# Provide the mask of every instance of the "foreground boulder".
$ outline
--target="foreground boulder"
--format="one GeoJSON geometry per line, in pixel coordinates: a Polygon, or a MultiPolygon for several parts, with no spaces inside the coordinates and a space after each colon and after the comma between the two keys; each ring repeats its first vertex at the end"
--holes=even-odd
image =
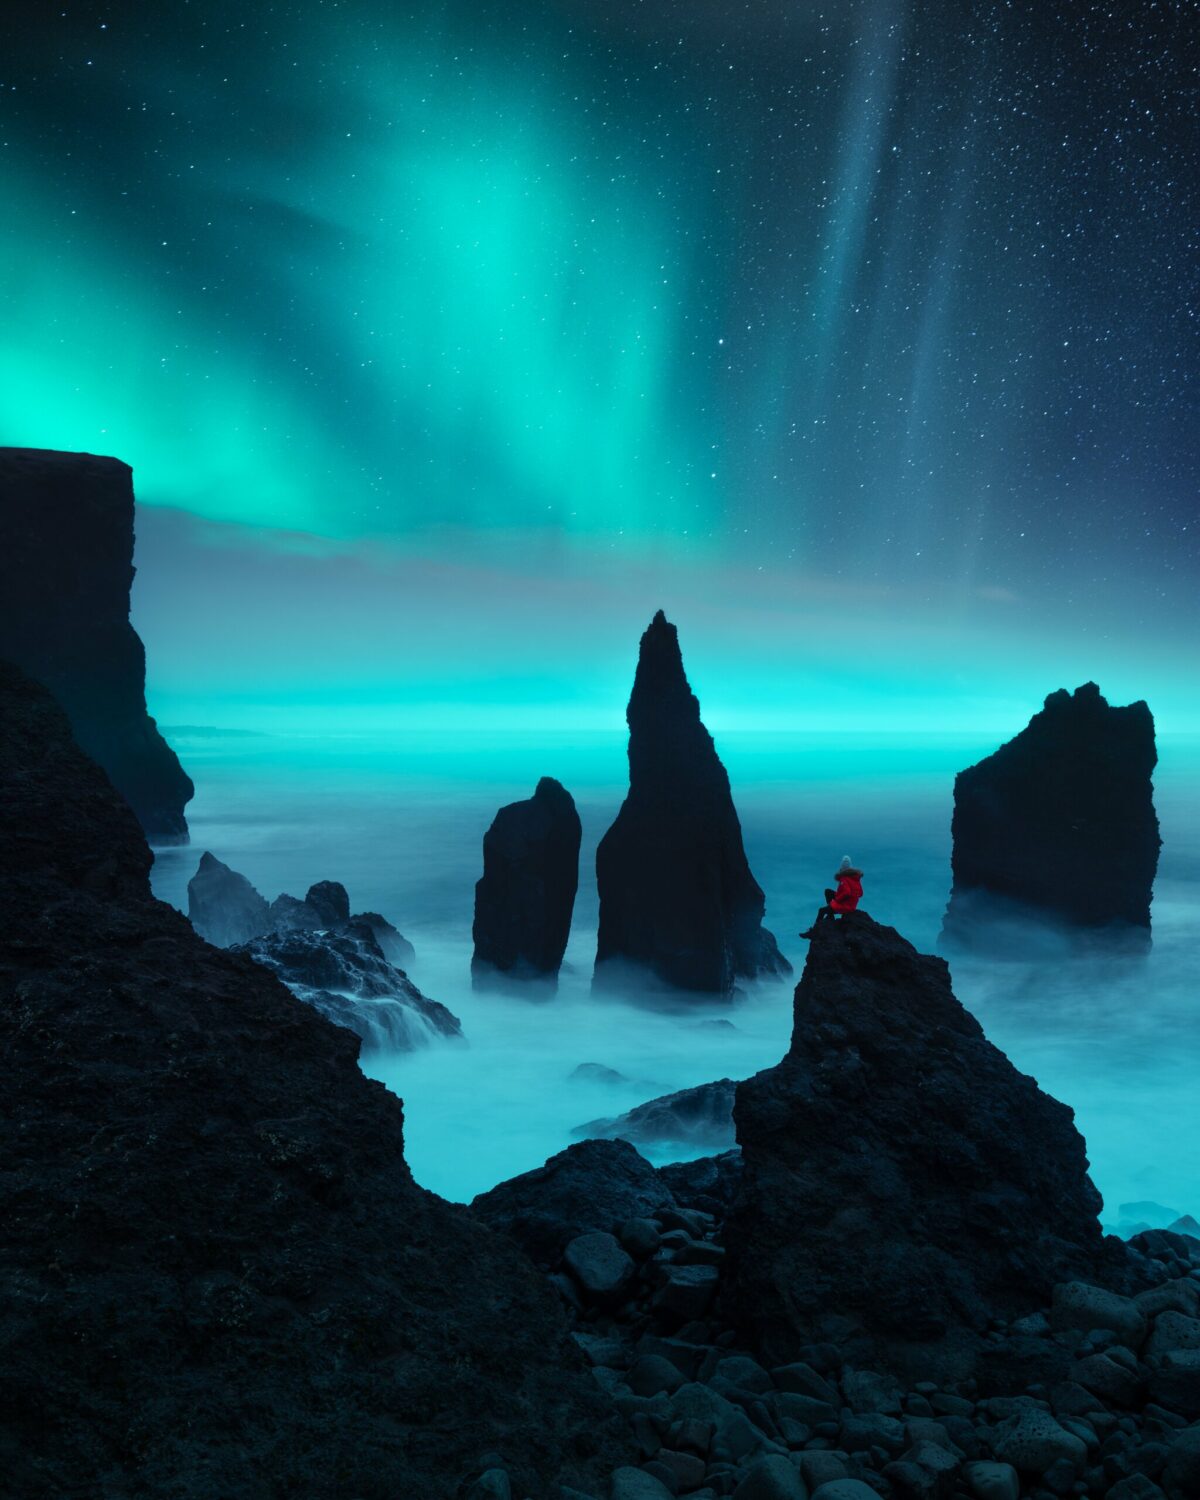
{"type": "Polygon", "coordinates": [[[674,1145],[685,1147],[701,1146],[729,1148],[735,1144],[733,1107],[736,1085],[733,1079],[723,1079],[685,1089],[650,1100],[617,1117],[595,1120],[575,1128],[574,1135],[586,1138],[620,1138],[637,1144],[674,1145]]]}
{"type": "Polygon", "coordinates": [[[1017,945],[1026,952],[1023,930],[1030,918],[1093,931],[1102,929],[1144,940],[1149,934],[1152,892],[1161,842],[1150,780],[1157,760],[1153,717],[1144,701],[1124,707],[1110,706],[1093,683],[1053,693],[1023,731],[990,756],[956,776],[953,821],[953,887],[942,935],[947,944],[988,948],[1017,945]]]}
{"type": "Polygon", "coordinates": [[[924,1344],[918,1364],[937,1366],[928,1344],[940,1340],[946,1360],[970,1349],[992,1318],[1012,1318],[1048,1302],[1055,1282],[1092,1278],[1125,1259],[1120,1242],[1103,1237],[1097,1217],[1101,1205],[1072,1112],[1015,1069],[953,995],[945,960],[920,954],[895,931],[859,914],[818,925],[796,995],[792,1044],[781,1064],[739,1084],[734,1112],[743,1161],[742,1184],[725,1229],[731,1265],[727,1312],[745,1336],[778,1363],[821,1338],[849,1339],[874,1357],[905,1364],[905,1352],[924,1344]]]}
{"type": "Polygon", "coordinates": [[[651,1217],[673,1204],[672,1195],[652,1165],[627,1141],[588,1140],[562,1151],[537,1168],[502,1183],[472,1200],[471,1209],[483,1222],[512,1236],[543,1266],[552,1263],[574,1237],[591,1231],[612,1232],[628,1220],[651,1217]]]}
{"type": "Polygon", "coordinates": [[[349,922],[341,932],[289,930],[259,937],[238,949],[277,975],[299,999],[313,1006],[332,1021],[355,1032],[367,1046],[377,1050],[414,1050],[440,1038],[462,1039],[462,1025],[447,1007],[426,997],[405,974],[389,963],[370,926],[349,922]]]}
{"type": "Polygon", "coordinates": [[[76,739],[101,766],[134,811],[151,841],[166,844],[187,842],[188,832],[184,811],[194,786],[146,710],[144,647],[129,621],[134,545],[134,503],[131,469],[119,460],[89,454],[0,447],[0,654],[50,689],[69,716],[76,739]]]}
{"type": "Polygon", "coordinates": [[[676,629],[659,611],[642,637],[633,690],[628,706],[630,789],[617,818],[601,840],[596,856],[600,906],[595,982],[600,987],[644,986],[647,976],[657,987],[727,997],[738,980],[791,972],[773,937],[762,925],[765,899],[749,868],[728,779],[684,672],[676,629]]]}
{"type": "Polygon", "coordinates": [[[73,742],[66,718],[40,686],[0,665],[0,1043],[5,1059],[5,1108],[0,1119],[0,1440],[6,1493],[41,1500],[68,1494],[359,1497],[458,1496],[497,1454],[518,1496],[546,1496],[552,1478],[596,1494],[594,1460],[608,1441],[608,1408],[565,1335],[554,1293],[508,1240],[414,1184],[404,1159],[401,1102],[357,1067],[358,1040],[305,1005],[247,957],[206,946],[182,915],[149,894],[150,853],[128,807],[73,742]]]}
{"type": "Polygon", "coordinates": [[[572,797],[558,781],[543,776],[531,798],[501,807],[483,839],[484,873],[476,885],[472,969],[475,982],[485,984],[497,976],[519,981],[553,979],[558,973],[566,950],[577,889],[582,826],[572,797]]]}

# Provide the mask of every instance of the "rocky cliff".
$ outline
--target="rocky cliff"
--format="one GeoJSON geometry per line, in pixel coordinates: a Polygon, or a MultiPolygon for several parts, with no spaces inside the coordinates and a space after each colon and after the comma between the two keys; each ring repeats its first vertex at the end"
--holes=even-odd
{"type": "Polygon", "coordinates": [[[519,981],[553,979],[558,973],[566,949],[577,889],[581,825],[572,797],[558,781],[543,776],[531,798],[501,807],[483,839],[484,873],[476,885],[472,969],[476,982],[486,983],[497,976],[519,981]]]}
{"type": "Polygon", "coordinates": [[[401,1101],[357,1068],[358,1039],[324,1019],[248,958],[207,946],[181,915],[149,894],[150,853],[127,806],[73,741],[66,718],[41,687],[6,665],[0,666],[0,1045],[5,1061],[0,1187],[0,1440],[6,1492],[36,1500],[69,1494],[275,1497],[456,1497],[482,1469],[508,1468],[517,1495],[546,1495],[552,1475],[590,1487],[589,1463],[608,1438],[609,1411],[565,1335],[554,1293],[510,1242],[414,1184],[404,1160],[401,1101]]]}
{"type": "Polygon", "coordinates": [[[861,914],[818,925],[796,995],[791,1046],[782,1063],[738,1085],[734,1114],[743,1160],[743,1182],[726,1227],[728,1313],[756,1347],[778,1362],[798,1357],[797,1349],[825,1338],[903,1362],[903,1350],[925,1345],[920,1361],[933,1368],[933,1340],[952,1358],[956,1343],[981,1338],[991,1319],[1016,1317],[1048,1302],[1053,1286],[1074,1276],[1098,1274],[1124,1256],[1118,1242],[1104,1240],[1097,1218],[1102,1203],[1088,1176],[1086,1150],[1069,1108],[1046,1095],[993,1045],[953,994],[946,961],[919,953],[894,930],[861,914]]]}
{"type": "Polygon", "coordinates": [[[1156,756],[1153,716],[1144,701],[1120,708],[1109,705],[1093,682],[1070,692],[1054,692],[1024,730],[990,756],[956,776],[953,819],[952,892],[942,936],[950,944],[992,947],[1008,923],[1036,917],[1083,929],[1114,929],[1147,936],[1160,840],[1151,782],[1156,756]]]}
{"type": "Polygon", "coordinates": [[[184,811],[194,787],[146,711],[144,647],[129,621],[134,541],[134,506],[131,469],[115,459],[85,454],[0,447],[0,653],[49,688],[68,713],[77,741],[101,766],[135,812],[149,840],[161,843],[186,842],[188,834],[184,811]]]}
{"type": "Polygon", "coordinates": [[[670,989],[728,996],[739,979],[791,972],[772,935],[763,927],[764,897],[749,868],[728,778],[686,678],[676,628],[659,611],[642,637],[633,690],[628,707],[630,788],[617,817],[596,851],[600,909],[595,978],[598,985],[627,983],[631,972],[670,989]]]}

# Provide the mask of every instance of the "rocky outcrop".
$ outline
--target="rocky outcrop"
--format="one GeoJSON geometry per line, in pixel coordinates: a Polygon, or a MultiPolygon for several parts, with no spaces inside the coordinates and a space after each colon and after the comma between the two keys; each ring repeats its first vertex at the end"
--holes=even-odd
{"type": "Polygon", "coordinates": [[[271,917],[268,903],[247,879],[206,850],[202,855],[196,873],[188,883],[188,916],[195,930],[209,942],[219,947],[229,947],[247,942],[271,929],[271,917]]]}
{"type": "Polygon", "coordinates": [[[553,979],[557,975],[566,949],[577,890],[581,824],[573,799],[557,780],[543,776],[531,798],[501,807],[483,840],[484,873],[476,885],[472,969],[474,981],[486,984],[498,975],[516,981],[553,979]]]}
{"type": "Polygon", "coordinates": [[[1119,1241],[1104,1238],[1097,1219],[1102,1200],[1089,1179],[1085,1147],[1069,1108],[1043,1093],[1034,1080],[1018,1072],[953,995],[946,961],[919,953],[895,931],[859,914],[818,925],[796,995],[791,1049],[780,1064],[738,1085],[734,1115],[743,1157],[743,1181],[725,1232],[730,1264],[728,1314],[754,1346],[780,1363],[811,1342],[833,1337],[868,1356],[905,1364],[905,1351],[921,1345],[918,1362],[933,1366],[932,1340],[947,1360],[982,1336],[991,1319],[1017,1317],[1048,1300],[1054,1282],[1101,1274],[1124,1255],[1119,1241]]]}
{"type": "Polygon", "coordinates": [[[387,919],[375,912],[351,914],[349,896],[342,883],[328,880],[313,884],[302,900],[283,892],[269,904],[246,878],[206,851],[188,886],[188,917],[199,934],[216,946],[234,946],[271,933],[328,931],[341,934],[354,925],[369,927],[388,962],[402,970],[414,960],[414,948],[387,919]]]}
{"type": "Polygon", "coordinates": [[[1111,929],[1132,936],[1149,936],[1152,891],[1161,841],[1150,781],[1156,762],[1154,722],[1146,703],[1110,707],[1093,682],[1070,692],[1054,692],[1024,730],[990,756],[955,777],[953,822],[953,887],[942,936],[949,945],[1004,946],[1007,933],[1032,917],[1084,930],[1111,929]]]}
{"type": "Polygon", "coordinates": [[[195,788],[146,711],[144,647],[129,621],[134,545],[134,501],[130,468],[117,460],[88,454],[0,447],[0,653],[50,689],[67,712],[77,741],[101,766],[134,811],[151,841],[164,844],[188,841],[184,809],[195,788]]]}
{"type": "Polygon", "coordinates": [[[733,1107],[736,1084],[732,1079],[721,1079],[714,1082],[685,1089],[650,1100],[617,1117],[597,1119],[575,1128],[573,1135],[591,1139],[622,1139],[637,1144],[674,1145],[682,1147],[732,1147],[735,1142],[733,1107]]]}
{"type": "Polygon", "coordinates": [[[670,1193],[651,1164],[627,1141],[587,1140],[552,1156],[543,1166],[502,1183],[472,1200],[471,1209],[482,1221],[513,1236],[535,1260],[544,1265],[553,1262],[572,1238],[588,1232],[610,1232],[625,1220],[652,1215],[673,1203],[670,1193]]]}
{"type": "Polygon", "coordinates": [[[601,840],[596,856],[600,909],[595,979],[598,986],[621,986],[634,977],[637,983],[724,997],[731,995],[738,979],[791,972],[772,935],[763,927],[764,897],[749,868],[728,779],[685,676],[676,630],[659,611],[642,637],[633,690],[628,707],[630,789],[617,818],[601,840]]]}
{"type": "Polygon", "coordinates": [[[238,949],[277,975],[299,999],[315,1007],[335,1023],[350,1028],[372,1049],[414,1050],[440,1038],[462,1039],[461,1022],[443,1005],[426,997],[403,972],[389,964],[370,926],[348,921],[341,931],[291,929],[255,938],[238,949]]]}
{"type": "Polygon", "coordinates": [[[612,1469],[610,1408],[567,1340],[557,1298],[511,1242],[413,1183],[404,1158],[401,1101],[358,1069],[358,1039],[327,1021],[246,956],[206,946],[183,916],[149,894],[150,853],[129,809],[72,740],[66,718],[41,688],[8,667],[0,667],[0,1045],[5,1061],[5,1102],[0,1117],[0,1437],[6,1492],[35,1500],[72,1494],[362,1497],[465,1495],[473,1476],[504,1464],[516,1495],[546,1496],[558,1478],[596,1494],[595,1459],[612,1469]]]}

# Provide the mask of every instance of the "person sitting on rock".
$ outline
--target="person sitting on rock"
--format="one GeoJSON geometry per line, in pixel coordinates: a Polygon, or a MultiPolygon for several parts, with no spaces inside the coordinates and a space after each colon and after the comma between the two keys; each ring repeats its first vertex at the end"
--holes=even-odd
{"type": "Polygon", "coordinates": [[[819,909],[812,927],[799,935],[809,939],[814,935],[816,926],[824,920],[832,919],[836,913],[847,914],[855,911],[862,896],[862,884],[863,872],[854,866],[848,855],[843,857],[835,877],[836,889],[825,888],[825,904],[819,909]]]}

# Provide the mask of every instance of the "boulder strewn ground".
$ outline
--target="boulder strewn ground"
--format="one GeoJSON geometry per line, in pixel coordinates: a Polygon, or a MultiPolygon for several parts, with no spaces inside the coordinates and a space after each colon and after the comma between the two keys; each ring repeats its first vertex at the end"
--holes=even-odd
{"type": "Polygon", "coordinates": [[[5,542],[0,551],[0,654],[50,689],[69,716],[77,741],[103,768],[137,816],[150,841],[167,844],[187,842],[188,833],[184,810],[194,786],[146,710],[144,648],[129,619],[134,547],[134,502],[131,468],[116,459],[89,454],[0,447],[0,527],[5,542]]]}
{"type": "Polygon", "coordinates": [[[762,926],[765,899],[749,868],[728,779],[684,671],[676,628],[659,611],[642,637],[634,685],[628,707],[630,787],[617,818],[601,840],[596,859],[600,906],[595,982],[600,987],[651,984],[673,990],[728,997],[739,979],[792,972],[771,934],[762,926]]]}
{"type": "Polygon", "coordinates": [[[1157,759],[1153,716],[1144,701],[1120,708],[1109,705],[1094,683],[1052,693],[1026,728],[990,756],[955,777],[953,821],[953,886],[942,935],[947,944],[988,948],[1005,942],[1005,933],[1032,918],[1086,930],[1109,929],[1145,940],[1149,933],[1151,899],[1161,840],[1153,800],[1152,776],[1157,759]]]}
{"type": "Polygon", "coordinates": [[[357,1067],[358,1039],[320,1016],[249,958],[205,945],[183,916],[149,894],[150,853],[129,808],[73,741],[67,719],[43,689],[7,665],[0,666],[0,1042],[6,1065],[0,1124],[0,1440],[5,1492],[35,1500],[72,1494],[213,1496],[456,1497],[481,1470],[504,1465],[517,1495],[545,1496],[560,1478],[592,1490],[592,1470],[610,1440],[610,1410],[564,1337],[563,1313],[552,1291],[509,1240],[414,1184],[404,1159],[402,1103],[357,1067]]]}
{"type": "Polygon", "coordinates": [[[809,1343],[857,1329],[866,1355],[903,1361],[905,1349],[940,1343],[947,1359],[983,1335],[992,1318],[1014,1318],[1046,1302],[1055,1282],[1099,1275],[1124,1259],[1120,1242],[1104,1238],[1097,1218],[1102,1202],[1088,1175],[1087,1151],[1069,1110],[1015,1068],[953,995],[945,960],[921,954],[896,932],[861,913],[817,925],[796,995],[791,1048],[780,1064],[738,1085],[734,1114],[743,1161],[742,1185],[727,1224],[729,1315],[750,1341],[773,1361],[785,1361],[809,1343]]]}
{"type": "Polygon", "coordinates": [[[581,823],[570,793],[554,778],[542,777],[531,798],[501,807],[483,839],[484,873],[476,885],[472,969],[475,982],[485,985],[497,977],[517,981],[553,981],[559,972],[568,941],[578,882],[581,823]]]}

